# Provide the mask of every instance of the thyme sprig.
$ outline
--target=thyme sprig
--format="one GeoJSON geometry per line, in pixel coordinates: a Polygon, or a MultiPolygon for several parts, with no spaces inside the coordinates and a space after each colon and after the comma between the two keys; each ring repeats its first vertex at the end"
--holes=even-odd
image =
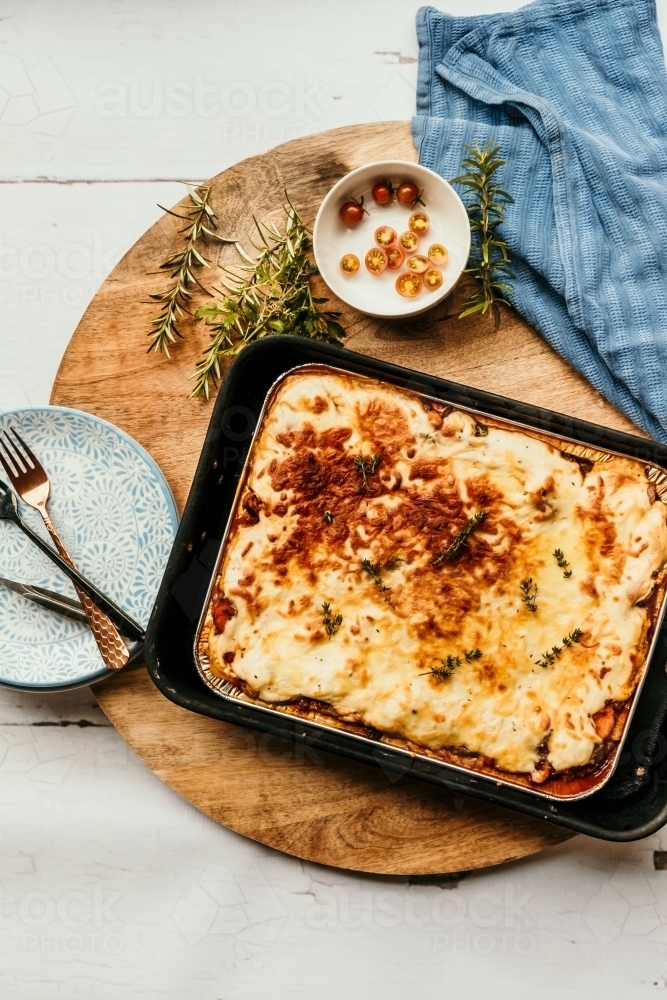
{"type": "MultiPolygon", "coordinates": [[[[456,668],[461,666],[461,657],[453,655],[449,655],[441,660],[441,666],[433,668],[419,675],[422,676],[433,676],[437,679],[444,680],[451,676],[456,668]]],[[[469,663],[473,660],[480,658],[482,654],[481,650],[477,648],[469,651],[464,651],[464,659],[469,663]]]]}
{"type": "Polygon", "coordinates": [[[212,383],[217,384],[221,374],[220,364],[223,358],[235,355],[248,344],[270,335],[289,334],[337,344],[346,334],[337,319],[339,313],[329,310],[321,311],[317,308],[328,300],[313,294],[309,280],[319,273],[309,254],[312,243],[312,233],[286,195],[284,233],[272,223],[262,223],[253,218],[260,242],[252,244],[257,256],[249,255],[238,242],[236,248],[243,261],[236,270],[224,269],[220,299],[209,302],[197,309],[195,316],[203,320],[210,329],[211,339],[192,377],[196,381],[191,397],[209,398],[212,383]]]}
{"type": "Polygon", "coordinates": [[[482,510],[476,514],[469,518],[465,526],[457,535],[453,542],[444,550],[436,556],[432,563],[435,567],[441,565],[445,560],[450,561],[454,560],[459,554],[461,550],[467,543],[467,539],[471,534],[487,517],[488,511],[482,510]]]}
{"type": "Polygon", "coordinates": [[[332,615],[330,603],[326,601],[322,603],[322,608],[323,624],[330,640],[332,636],[336,634],[342,623],[343,619],[342,614],[332,615]]]}
{"type": "Polygon", "coordinates": [[[210,267],[210,262],[196,246],[202,234],[224,243],[234,243],[236,240],[223,238],[213,231],[217,226],[217,219],[209,203],[210,187],[188,187],[188,195],[191,204],[181,213],[158,206],[168,214],[185,221],[185,226],[178,231],[183,235],[183,245],[160,265],[159,271],[168,273],[174,281],[164,292],[150,294],[150,299],[161,304],[160,314],[151,323],[149,353],[154,351],[170,357],[169,346],[183,336],[178,325],[187,315],[192,315],[189,306],[195,286],[207,291],[194,273],[197,268],[210,267]]]}
{"type": "Polygon", "coordinates": [[[500,146],[490,139],[482,149],[478,142],[464,147],[467,154],[461,162],[466,172],[454,178],[451,183],[457,183],[468,189],[473,198],[467,205],[472,237],[472,244],[468,267],[464,273],[471,275],[477,287],[467,301],[459,319],[475,313],[485,314],[490,310],[493,316],[496,329],[500,324],[499,303],[509,304],[506,297],[512,294],[512,288],[507,279],[514,277],[509,258],[507,244],[497,231],[505,219],[505,202],[514,202],[513,197],[496,182],[496,174],[508,161],[499,157],[500,146]]]}
{"type": "Polygon", "coordinates": [[[374,474],[381,460],[381,454],[374,454],[369,460],[360,454],[355,457],[355,464],[358,471],[362,478],[363,490],[368,491],[368,476],[374,474]]]}
{"type": "MultiPolygon", "coordinates": [[[[562,654],[563,650],[562,646],[554,645],[551,649],[543,654],[543,658],[536,661],[537,665],[545,669],[551,666],[562,654]]],[[[583,634],[582,629],[576,628],[562,639],[563,646],[567,647],[571,647],[575,643],[579,642],[583,634]]]]}
{"type": "Polygon", "coordinates": [[[368,558],[362,560],[361,565],[364,570],[373,580],[373,581],[382,593],[385,601],[389,606],[394,607],[390,595],[391,588],[387,587],[383,582],[377,566],[372,563],[368,558]]]}
{"type": "Polygon", "coordinates": [[[572,575],[572,569],[568,568],[570,566],[569,562],[565,559],[564,554],[561,549],[557,548],[553,554],[559,567],[564,570],[563,574],[564,578],[570,578],[572,575]]]}
{"type": "Polygon", "coordinates": [[[538,606],[536,600],[538,592],[538,588],[536,584],[533,584],[532,578],[520,582],[520,589],[522,593],[521,599],[528,610],[534,613],[538,610],[538,606]]]}

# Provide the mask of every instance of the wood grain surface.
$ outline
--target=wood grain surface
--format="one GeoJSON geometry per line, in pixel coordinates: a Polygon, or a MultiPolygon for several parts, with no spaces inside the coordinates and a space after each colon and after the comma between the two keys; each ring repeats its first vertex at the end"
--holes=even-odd
{"type": "MultiPolygon", "coordinates": [[[[94,689],[100,705],[123,738],[162,780],[209,816],[233,830],[278,849],[306,859],[357,870],[390,874],[434,874],[474,869],[530,855],[571,835],[555,827],[408,779],[396,780],[380,770],[325,754],[309,756],[280,741],[189,713],[166,700],[154,687],[143,668],[127,670],[94,689]]],[[[212,407],[189,398],[189,377],[208,337],[201,324],[184,325],[185,339],[174,347],[172,360],[147,354],[147,333],[156,310],[147,297],[167,284],[155,269],[174,250],[179,221],[167,214],[129,250],[93,298],[64,355],[52,393],[52,402],[95,413],[126,430],[152,454],[169,480],[180,509],[184,507],[212,407]]],[[[515,314],[506,309],[499,331],[485,317],[458,321],[456,293],[430,313],[407,322],[382,321],[359,315],[332,297],[332,306],[340,309],[350,349],[624,430],[637,430],[564,362],[515,314]]],[[[312,221],[323,195],[346,172],[371,160],[392,158],[415,159],[408,122],[387,122],[339,129],[295,140],[225,171],[212,179],[212,203],[220,218],[219,232],[248,243],[252,215],[281,224],[285,189],[306,220],[312,221]]],[[[207,252],[216,267],[234,261],[234,249],[213,243],[207,252]]],[[[206,274],[208,287],[216,284],[215,268],[206,274]]]]}

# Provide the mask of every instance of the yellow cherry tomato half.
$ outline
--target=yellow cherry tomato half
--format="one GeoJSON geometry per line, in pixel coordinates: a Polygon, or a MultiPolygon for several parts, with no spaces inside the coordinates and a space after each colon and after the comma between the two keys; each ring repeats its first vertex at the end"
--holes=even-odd
{"type": "Polygon", "coordinates": [[[379,246],[386,249],[396,243],[397,235],[394,229],[388,226],[382,226],[377,229],[376,230],[374,235],[375,241],[379,246]]]}
{"type": "Polygon", "coordinates": [[[409,219],[409,230],[420,236],[425,234],[428,230],[430,226],[430,222],[426,213],[418,211],[412,214],[409,219]]]}
{"type": "Polygon", "coordinates": [[[406,231],[399,237],[398,242],[401,248],[407,252],[411,252],[417,249],[419,243],[419,239],[417,235],[410,231],[406,231]]]}
{"type": "Polygon", "coordinates": [[[441,244],[436,243],[431,245],[428,250],[428,258],[431,263],[436,266],[444,266],[448,259],[448,250],[441,244]]]}
{"type": "Polygon", "coordinates": [[[366,253],[365,260],[366,267],[371,274],[376,275],[382,274],[387,267],[388,262],[386,253],[381,247],[373,247],[366,253]]]}
{"type": "Polygon", "coordinates": [[[343,256],[340,261],[340,269],[344,274],[349,275],[356,273],[361,265],[359,259],[355,254],[349,253],[343,256]]]}
{"type": "Polygon", "coordinates": [[[413,274],[408,272],[404,272],[397,277],[396,282],[396,288],[399,294],[404,297],[411,298],[417,296],[420,292],[422,288],[422,280],[420,274],[413,274]]]}
{"type": "Polygon", "coordinates": [[[428,258],[422,255],[415,255],[408,258],[406,264],[408,270],[414,273],[421,274],[427,270],[429,266],[429,262],[428,258]]]}
{"type": "Polygon", "coordinates": [[[397,246],[392,246],[387,249],[386,252],[388,264],[387,265],[390,270],[398,270],[402,265],[405,257],[403,250],[397,246]]]}
{"type": "Polygon", "coordinates": [[[442,274],[437,268],[430,268],[423,274],[423,286],[429,290],[435,290],[441,286],[443,282],[442,274]]]}

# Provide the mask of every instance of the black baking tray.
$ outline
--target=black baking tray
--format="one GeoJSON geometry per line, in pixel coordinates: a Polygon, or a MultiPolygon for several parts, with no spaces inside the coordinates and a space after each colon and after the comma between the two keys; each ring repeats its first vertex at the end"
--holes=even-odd
{"type": "Polygon", "coordinates": [[[320,728],[304,720],[275,713],[261,713],[248,704],[222,699],[201,680],[194,660],[194,640],[241,472],[264,401],[272,384],[287,371],[302,364],[328,364],[510,420],[524,422],[542,430],[603,450],[611,450],[667,468],[667,446],[541,408],[357,354],[332,345],[292,337],[274,336],[247,347],[235,360],[220,388],[186,507],[148,627],[145,651],[148,671],[159,690],[174,703],[199,714],[255,729],[323,751],[335,753],[380,767],[395,781],[405,777],[417,778],[515,810],[591,836],[612,841],[629,841],[648,836],[667,823],[667,616],[663,620],[616,770],[608,783],[587,798],[574,802],[550,802],[513,787],[496,785],[492,778],[447,768],[442,762],[410,757],[386,744],[367,745],[351,740],[344,731],[320,728]]]}

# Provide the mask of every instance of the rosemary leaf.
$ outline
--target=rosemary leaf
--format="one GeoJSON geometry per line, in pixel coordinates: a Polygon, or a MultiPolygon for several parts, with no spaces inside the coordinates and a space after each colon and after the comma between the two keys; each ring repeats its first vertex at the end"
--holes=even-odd
{"type": "Polygon", "coordinates": [[[180,249],[165,259],[158,270],[168,273],[174,281],[165,292],[149,294],[150,299],[161,304],[160,312],[151,322],[149,353],[154,351],[170,357],[169,346],[183,336],[177,324],[187,315],[192,315],[187,306],[192,296],[192,289],[196,286],[206,291],[194,273],[195,268],[210,267],[210,263],[197,248],[196,244],[203,234],[224,243],[234,243],[234,239],[225,239],[213,231],[216,226],[216,217],[209,204],[210,188],[206,187],[195,188],[188,186],[188,194],[191,204],[185,209],[184,214],[158,206],[168,214],[183,220],[186,225],[179,231],[183,236],[183,243],[180,249]]]}
{"type": "Polygon", "coordinates": [[[318,309],[327,299],[313,295],[309,280],[319,272],[308,253],[311,247],[312,234],[286,195],[286,223],[282,233],[273,225],[254,220],[260,241],[253,247],[257,255],[251,256],[237,243],[236,248],[244,264],[239,266],[236,272],[225,270],[219,299],[207,303],[195,312],[196,318],[203,319],[210,328],[211,339],[192,377],[196,381],[191,397],[209,398],[212,384],[217,384],[221,374],[220,364],[223,358],[234,356],[248,344],[270,335],[289,334],[337,344],[346,334],[337,320],[338,312],[318,309]]]}
{"type": "Polygon", "coordinates": [[[490,138],[483,150],[476,141],[472,146],[465,145],[467,155],[461,160],[465,172],[451,180],[468,189],[471,199],[466,207],[469,215],[472,241],[469,265],[464,273],[470,275],[476,286],[458,319],[478,313],[484,314],[491,311],[496,329],[500,324],[499,303],[509,304],[506,297],[512,294],[512,286],[503,277],[515,277],[510,265],[507,245],[497,230],[505,218],[505,202],[514,202],[512,196],[498,184],[495,178],[497,171],[508,162],[499,157],[500,147],[490,138]]]}

